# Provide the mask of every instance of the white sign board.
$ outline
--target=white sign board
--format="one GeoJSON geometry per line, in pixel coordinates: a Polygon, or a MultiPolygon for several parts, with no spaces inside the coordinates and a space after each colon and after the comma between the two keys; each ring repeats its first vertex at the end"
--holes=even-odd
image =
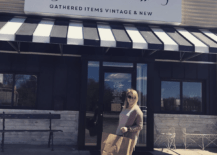
{"type": "Polygon", "coordinates": [[[182,0],[25,0],[25,5],[24,10],[26,14],[37,14],[57,16],[65,16],[75,18],[98,19],[120,21],[128,21],[151,22],[156,22],[177,23],[181,23],[182,13],[182,0]]]}

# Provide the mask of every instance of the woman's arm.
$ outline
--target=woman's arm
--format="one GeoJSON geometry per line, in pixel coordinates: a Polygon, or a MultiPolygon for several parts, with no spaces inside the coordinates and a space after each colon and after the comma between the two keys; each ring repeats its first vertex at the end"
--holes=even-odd
{"type": "Polygon", "coordinates": [[[128,132],[136,132],[143,129],[143,113],[139,113],[141,114],[138,114],[135,121],[136,123],[137,124],[129,127],[128,128],[128,132]]]}

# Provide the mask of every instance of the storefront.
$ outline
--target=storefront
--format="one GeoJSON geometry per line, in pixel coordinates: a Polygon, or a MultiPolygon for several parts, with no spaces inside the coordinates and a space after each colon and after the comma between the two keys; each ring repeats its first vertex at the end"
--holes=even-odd
{"type": "MultiPolygon", "coordinates": [[[[217,113],[216,96],[217,91],[216,74],[217,32],[214,18],[197,15],[191,12],[191,7],[196,6],[193,10],[203,13],[209,6],[204,6],[198,11],[204,2],[200,2],[183,0],[141,1],[135,2],[135,6],[131,6],[131,1],[127,0],[124,6],[121,2],[106,1],[102,2],[95,0],[91,2],[83,0],[73,4],[69,1],[53,0],[8,0],[7,2],[0,0],[0,58],[0,81],[1,85],[0,98],[0,112],[17,113],[60,113],[62,118],[53,125],[54,129],[63,129],[63,133],[56,134],[54,144],[75,145],[81,150],[86,149],[100,150],[102,132],[115,133],[118,124],[119,114],[122,108],[126,89],[131,88],[136,89],[139,95],[139,105],[143,113],[143,128],[138,139],[136,150],[141,151],[154,149],[155,133],[155,118],[165,119],[158,122],[157,126],[165,126],[168,122],[176,127],[187,120],[179,119],[192,117],[194,121],[209,120],[209,115],[214,120],[217,113]],[[96,118],[98,123],[97,129],[93,131],[88,130],[86,122],[91,118],[96,118]],[[207,21],[206,25],[200,18],[207,21]]],[[[6,143],[20,143],[47,144],[47,134],[24,135],[20,134],[18,139],[14,133],[6,136],[6,143]]],[[[8,127],[15,128],[25,125],[31,127],[36,122],[11,122],[8,127]]]]}

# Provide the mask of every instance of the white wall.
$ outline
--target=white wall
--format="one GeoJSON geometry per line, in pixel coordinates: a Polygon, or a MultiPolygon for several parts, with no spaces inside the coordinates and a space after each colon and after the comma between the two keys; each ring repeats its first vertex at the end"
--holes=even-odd
{"type": "MultiPolygon", "coordinates": [[[[203,115],[194,115],[174,114],[155,114],[154,117],[155,128],[154,130],[155,132],[154,137],[155,141],[157,137],[156,131],[155,129],[157,128],[161,130],[162,129],[167,129],[171,127],[173,127],[175,128],[176,136],[175,140],[176,142],[176,146],[180,147],[184,147],[184,145],[182,137],[183,136],[182,132],[182,128],[186,128],[186,132],[189,133],[196,133],[207,134],[205,133],[213,134],[217,134],[217,116],[203,115]]],[[[197,145],[193,145],[191,146],[195,146],[197,145]]],[[[157,145],[154,146],[157,147],[157,145]]],[[[214,146],[212,145],[211,145],[212,147],[214,146]]],[[[207,142],[206,140],[205,143],[207,142]]]]}
{"type": "MultiPolygon", "coordinates": [[[[52,115],[53,114],[59,114],[61,115],[61,119],[53,119],[52,122],[52,129],[63,130],[63,132],[54,133],[54,145],[77,145],[78,125],[79,112],[77,111],[61,111],[39,110],[18,110],[0,109],[0,111],[1,115],[3,111],[7,114],[49,114],[50,111],[52,115]]],[[[21,132],[14,133],[6,133],[5,136],[5,144],[37,144],[35,145],[46,144],[47,146],[48,142],[49,132],[44,133],[42,132],[27,132],[23,133],[21,132]]],[[[5,124],[6,129],[12,129],[10,130],[17,129],[27,129],[31,130],[44,129],[49,129],[49,120],[23,119],[18,119],[20,120],[14,119],[6,119],[5,124]]],[[[2,131],[2,119],[0,119],[0,128],[2,131]]],[[[1,135],[0,138],[1,140],[1,135]]]]}
{"type": "MultiPolygon", "coordinates": [[[[217,27],[217,17],[216,19],[217,13],[217,1],[215,0],[182,0],[182,23],[181,25],[195,26],[210,27],[217,27]]],[[[0,0],[0,13],[14,13],[22,15],[23,14],[24,16],[24,0],[0,0]]]]}

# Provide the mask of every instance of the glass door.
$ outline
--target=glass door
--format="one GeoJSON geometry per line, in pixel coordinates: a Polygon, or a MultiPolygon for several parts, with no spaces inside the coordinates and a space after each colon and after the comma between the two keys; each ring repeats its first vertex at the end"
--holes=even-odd
{"type": "Polygon", "coordinates": [[[104,81],[103,105],[103,123],[102,121],[103,126],[102,128],[103,132],[109,133],[116,134],[116,130],[118,126],[119,120],[119,114],[121,111],[124,104],[124,102],[126,91],[128,88],[132,88],[132,73],[111,72],[104,72],[104,81]]]}
{"type": "Polygon", "coordinates": [[[143,150],[147,143],[147,85],[147,64],[134,63],[115,63],[105,62],[101,63],[101,65],[99,61],[89,61],[88,64],[87,92],[85,108],[85,134],[81,133],[84,138],[84,149],[94,149],[99,150],[101,146],[101,140],[102,132],[104,132],[116,134],[116,130],[118,126],[119,120],[119,115],[121,111],[124,104],[125,95],[128,88],[132,88],[137,90],[139,99],[138,104],[141,109],[143,113],[143,128],[140,132],[136,146],[136,150],[143,150]],[[91,127],[95,123],[97,124],[93,127],[91,127]]]}
{"type": "Polygon", "coordinates": [[[98,126],[99,121],[98,105],[99,103],[99,62],[95,61],[89,61],[88,64],[88,69],[87,88],[87,98],[85,116],[85,146],[90,147],[96,147],[97,145],[97,141],[98,135],[96,131],[99,130],[99,124],[98,126]],[[98,127],[93,126],[96,124],[97,126],[98,127]],[[97,121],[98,123],[96,123],[97,121]]]}

